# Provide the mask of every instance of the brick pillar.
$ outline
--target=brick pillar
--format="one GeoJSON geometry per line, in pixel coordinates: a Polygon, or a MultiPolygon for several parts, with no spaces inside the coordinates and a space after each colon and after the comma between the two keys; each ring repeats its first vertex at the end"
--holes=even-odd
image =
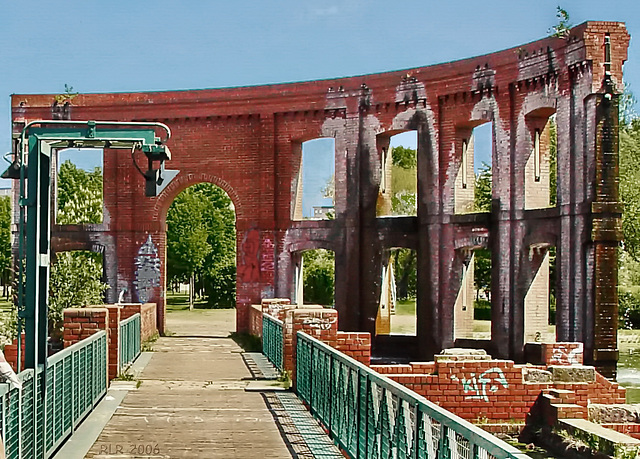
{"type": "Polygon", "coordinates": [[[283,353],[284,369],[291,372],[292,377],[292,381],[295,381],[296,350],[296,335],[298,331],[302,331],[317,339],[322,341],[335,348],[337,343],[337,323],[338,315],[336,310],[319,307],[315,308],[303,308],[289,309],[285,311],[284,324],[284,346],[283,353]]]}
{"type": "Polygon", "coordinates": [[[109,310],[108,319],[108,374],[109,380],[111,380],[118,376],[119,368],[119,326],[121,318],[121,307],[117,305],[108,305],[105,307],[109,310]]]}
{"type": "Polygon", "coordinates": [[[70,346],[94,334],[100,330],[107,330],[108,312],[108,308],[98,307],[93,308],[72,308],[63,310],[64,324],[64,331],[63,335],[65,348],[70,346]]]}

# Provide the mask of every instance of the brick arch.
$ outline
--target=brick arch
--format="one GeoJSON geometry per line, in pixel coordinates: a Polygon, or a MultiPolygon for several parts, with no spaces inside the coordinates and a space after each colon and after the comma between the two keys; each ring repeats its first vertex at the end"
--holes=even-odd
{"type": "Polygon", "coordinates": [[[221,188],[229,197],[233,203],[236,216],[236,226],[239,221],[244,221],[244,214],[241,199],[232,187],[227,182],[216,176],[208,173],[190,174],[179,174],[162,192],[158,197],[154,204],[154,209],[155,219],[165,224],[167,212],[171,204],[181,192],[190,187],[200,183],[211,183],[221,188]]]}

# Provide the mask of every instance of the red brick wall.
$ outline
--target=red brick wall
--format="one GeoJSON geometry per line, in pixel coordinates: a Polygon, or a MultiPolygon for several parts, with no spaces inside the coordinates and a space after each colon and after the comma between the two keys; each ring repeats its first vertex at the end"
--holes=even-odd
{"type": "Polygon", "coordinates": [[[370,365],[371,353],[371,337],[370,333],[364,332],[346,332],[338,331],[335,348],[339,351],[366,365],[370,365]]]}
{"type": "Polygon", "coordinates": [[[320,308],[314,308],[286,309],[284,315],[284,347],[283,352],[284,368],[292,373],[292,380],[295,381],[295,373],[296,357],[295,348],[297,340],[297,332],[302,331],[315,338],[335,348],[337,341],[337,311],[333,309],[320,308]]]}
{"type": "Polygon", "coordinates": [[[471,420],[486,418],[497,421],[516,420],[522,421],[542,390],[560,389],[572,391],[564,396],[563,402],[586,407],[588,403],[625,403],[625,390],[616,383],[611,382],[596,372],[596,382],[584,383],[539,383],[525,382],[523,376],[524,365],[515,365],[513,361],[497,360],[444,360],[435,362],[418,363],[407,365],[372,365],[371,368],[400,383],[446,409],[451,411],[464,418],[471,420]]]}
{"type": "MultiPolygon", "coordinates": [[[[17,372],[18,348],[18,340],[14,339],[12,343],[5,345],[3,352],[6,360],[12,367],[17,372]]],[[[24,369],[25,349],[25,336],[22,332],[21,349],[21,369],[24,369]]]]}
{"type": "Polygon", "coordinates": [[[120,321],[123,320],[121,316],[122,308],[118,305],[105,305],[109,312],[108,317],[108,374],[109,380],[116,378],[119,372],[119,333],[120,321]]]}
{"type": "Polygon", "coordinates": [[[70,346],[92,335],[100,330],[108,330],[108,308],[100,307],[102,308],[73,308],[64,310],[64,329],[63,336],[65,348],[70,346]]]}
{"type": "Polygon", "coordinates": [[[249,312],[250,316],[249,323],[249,333],[258,337],[262,337],[262,309],[260,305],[251,305],[249,312]]]}
{"type": "Polygon", "coordinates": [[[157,305],[154,303],[128,303],[126,304],[121,304],[121,320],[124,320],[140,312],[141,317],[141,340],[144,341],[148,339],[158,331],[157,322],[157,305]]]}

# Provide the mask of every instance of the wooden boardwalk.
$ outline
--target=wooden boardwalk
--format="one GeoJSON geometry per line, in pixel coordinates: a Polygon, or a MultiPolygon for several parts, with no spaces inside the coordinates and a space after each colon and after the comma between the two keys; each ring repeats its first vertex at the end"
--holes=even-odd
{"type": "Polygon", "coordinates": [[[130,391],[120,405],[85,458],[103,459],[136,457],[145,458],[285,458],[293,456],[282,437],[272,414],[268,409],[262,394],[254,392],[245,392],[246,381],[251,375],[242,359],[241,350],[228,336],[235,327],[235,311],[230,310],[182,311],[169,314],[167,328],[174,333],[171,337],[160,338],[154,345],[154,352],[148,364],[138,378],[141,383],[138,388],[130,391]]]}

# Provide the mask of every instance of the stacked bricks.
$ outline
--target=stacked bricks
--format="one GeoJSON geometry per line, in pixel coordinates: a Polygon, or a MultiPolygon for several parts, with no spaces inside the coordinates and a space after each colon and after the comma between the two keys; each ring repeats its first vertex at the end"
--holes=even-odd
{"type": "Polygon", "coordinates": [[[364,332],[346,332],[338,331],[335,348],[339,351],[368,366],[370,365],[371,353],[371,337],[370,333],[364,332]]]}
{"type": "Polygon", "coordinates": [[[141,341],[145,341],[158,332],[157,321],[156,303],[128,303],[126,304],[120,304],[121,308],[121,313],[120,321],[124,320],[138,313],[141,315],[141,341]]]}
{"type": "Polygon", "coordinates": [[[583,365],[583,343],[579,342],[559,342],[557,343],[542,343],[542,355],[544,359],[544,364],[549,365],[583,365]]]}
{"type": "Polygon", "coordinates": [[[317,307],[294,308],[285,310],[284,315],[284,347],[283,351],[284,369],[291,372],[293,381],[295,381],[297,331],[302,331],[311,336],[335,348],[337,341],[337,311],[333,309],[327,309],[319,306],[317,307]]]}
{"type": "Polygon", "coordinates": [[[291,304],[290,299],[286,298],[271,298],[269,299],[262,299],[261,306],[262,312],[270,315],[283,321],[284,314],[284,310],[291,308],[291,304]]]}
{"type": "Polygon", "coordinates": [[[108,305],[105,307],[109,310],[108,319],[108,373],[109,381],[117,377],[119,372],[119,333],[122,307],[118,305],[108,305]]]}
{"type": "Polygon", "coordinates": [[[70,346],[94,334],[100,330],[107,330],[108,318],[108,309],[104,307],[94,307],[92,308],[73,308],[64,310],[64,331],[63,336],[65,348],[70,346]]]}
{"type": "Polygon", "coordinates": [[[262,337],[262,320],[263,313],[262,309],[260,305],[251,305],[249,312],[249,333],[255,336],[262,337]]]}
{"type": "MultiPolygon", "coordinates": [[[[561,405],[571,405],[575,410],[563,410],[561,416],[574,416],[585,417],[587,404],[592,403],[612,404],[625,403],[625,390],[616,383],[611,382],[595,371],[593,380],[587,381],[556,380],[551,378],[555,367],[550,367],[551,372],[541,371],[549,376],[547,380],[533,380],[526,376],[528,371],[534,369],[539,371],[547,367],[535,367],[523,365],[516,365],[511,360],[493,360],[490,356],[468,355],[445,355],[436,357],[436,362],[413,363],[406,365],[372,365],[371,368],[400,383],[446,409],[468,420],[487,418],[493,421],[506,421],[510,420],[523,421],[530,408],[542,392],[555,395],[561,405]]],[[[592,368],[574,365],[577,372],[592,368]]]]}
{"type": "MultiPolygon", "coordinates": [[[[12,367],[17,372],[18,350],[18,341],[16,337],[11,344],[5,345],[3,352],[6,360],[12,367]]],[[[25,335],[26,334],[22,333],[21,338],[21,363],[20,368],[23,369],[24,368],[25,348],[25,335]]]]}

